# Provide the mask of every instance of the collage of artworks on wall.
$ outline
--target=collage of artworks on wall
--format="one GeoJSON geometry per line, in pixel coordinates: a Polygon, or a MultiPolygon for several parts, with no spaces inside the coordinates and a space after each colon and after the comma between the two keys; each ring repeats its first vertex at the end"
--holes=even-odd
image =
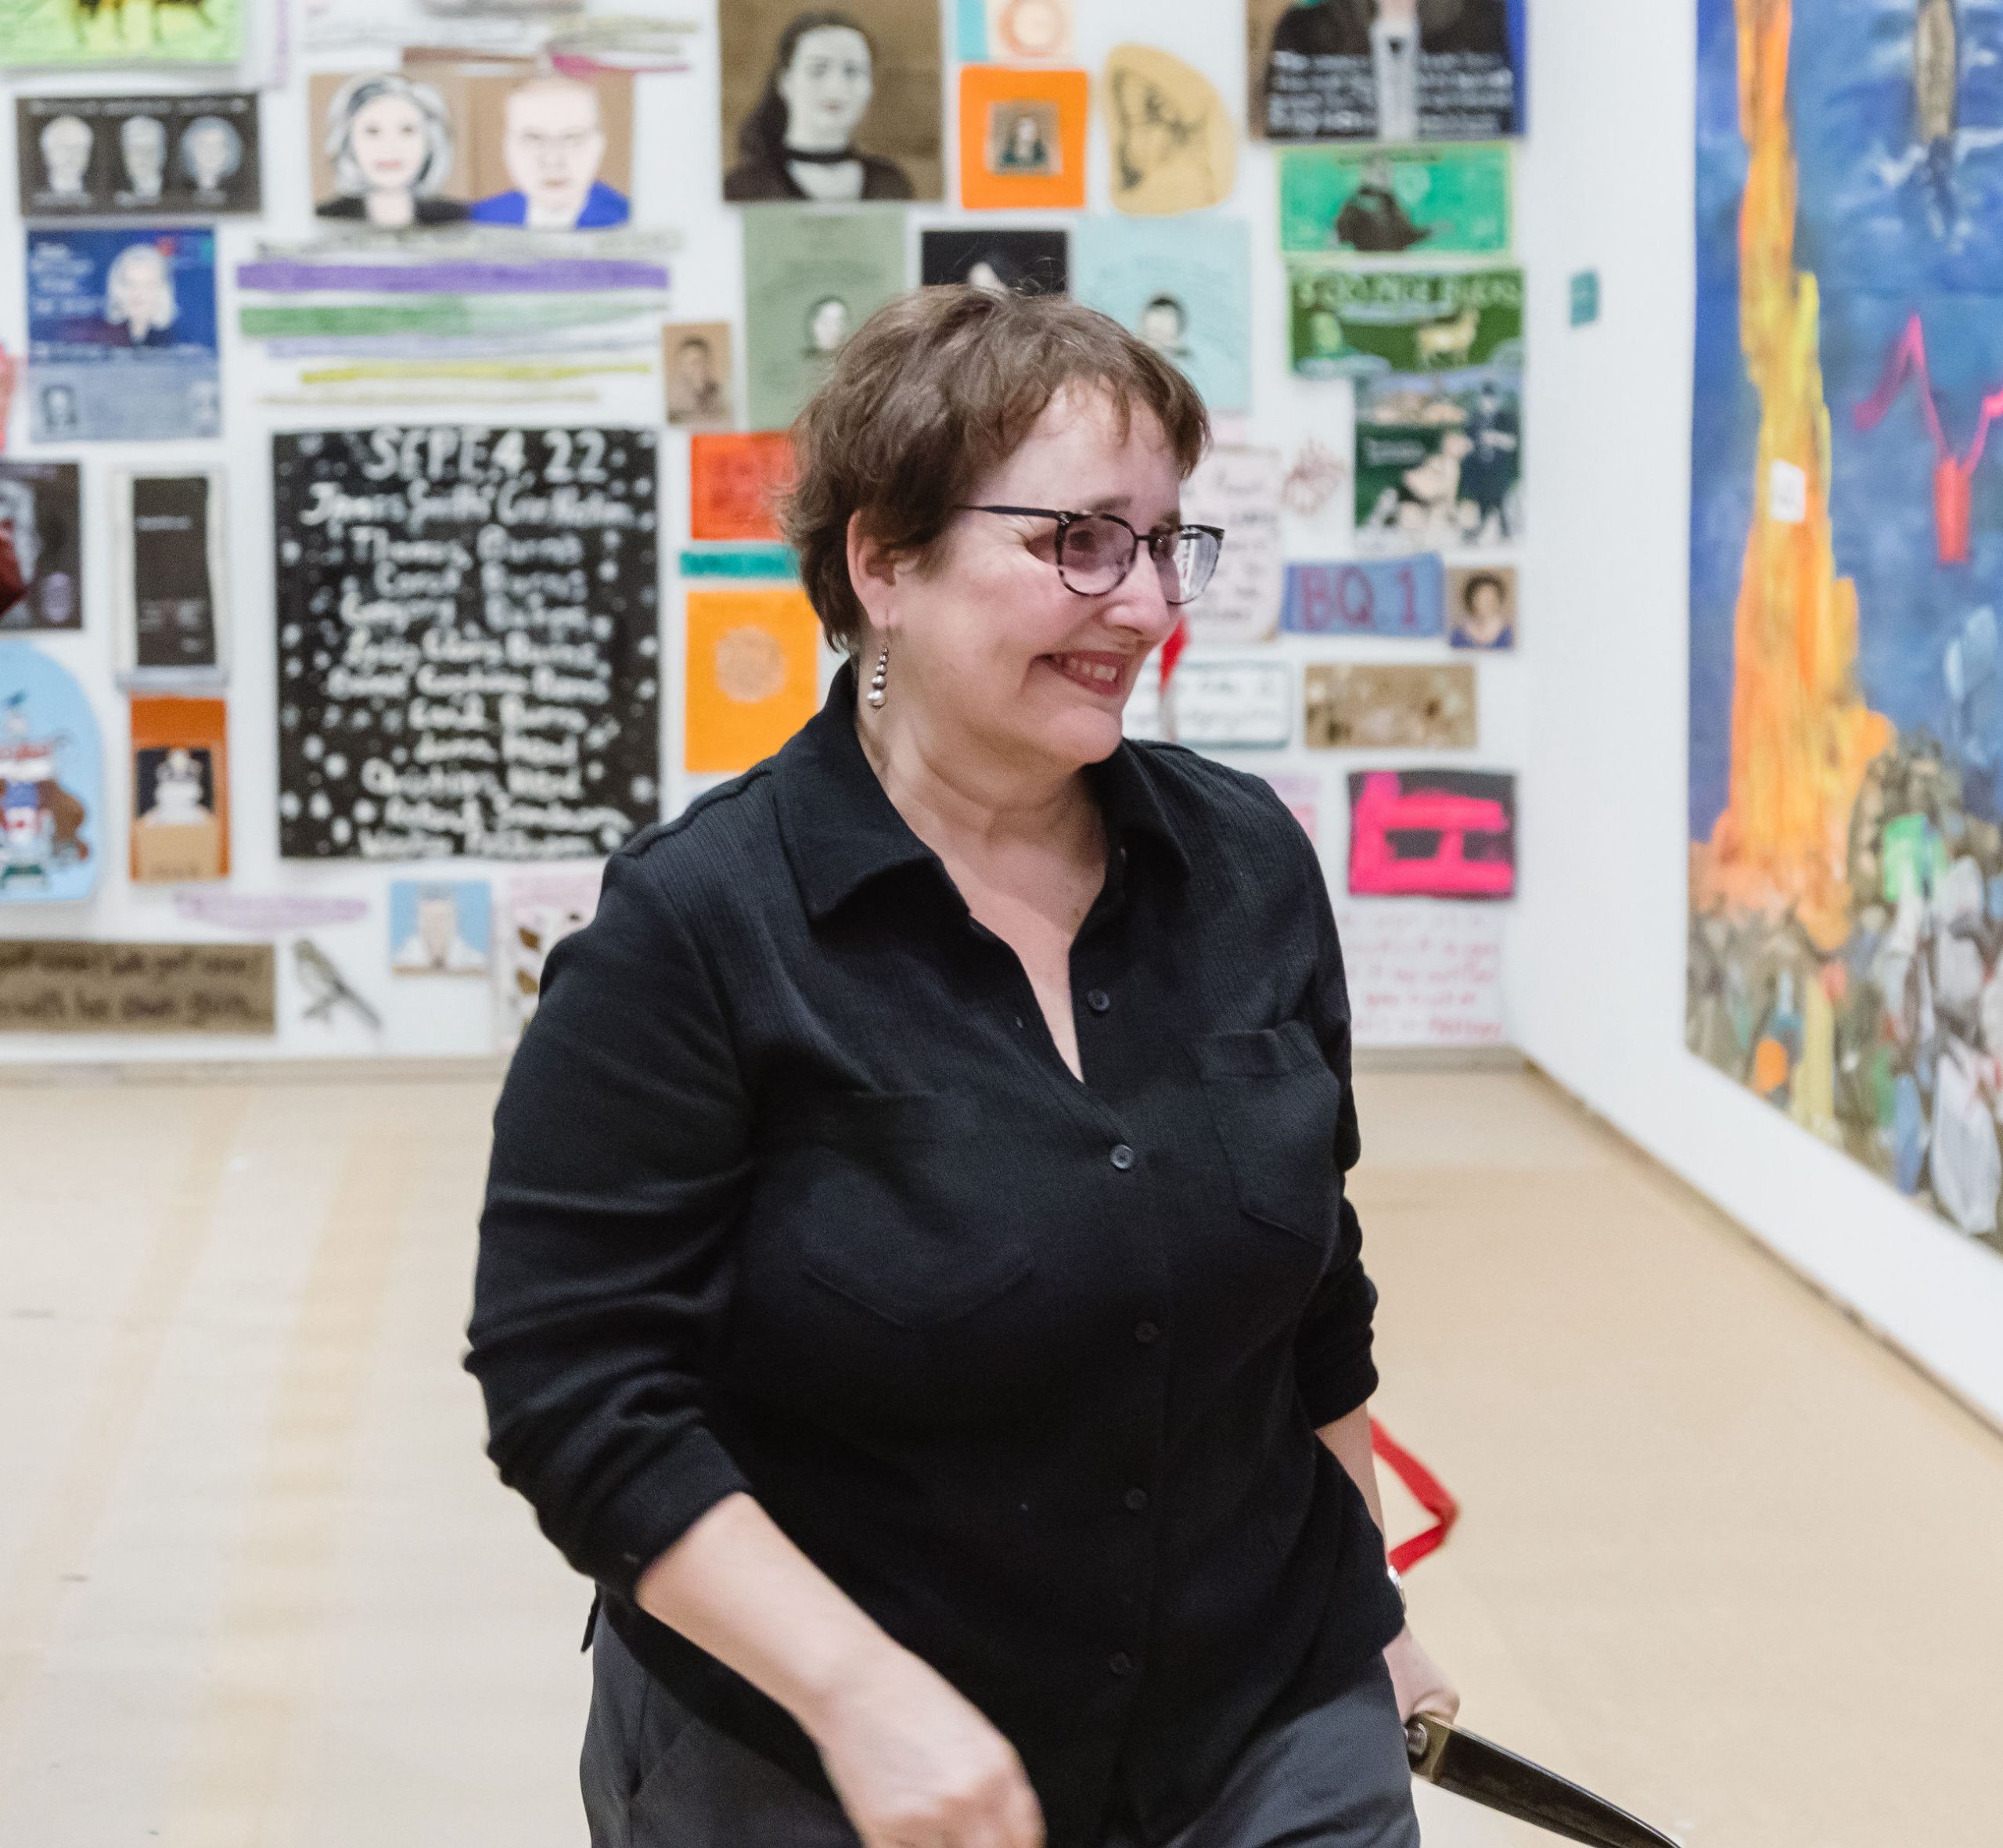
{"type": "MultiPolygon", "coordinates": [[[[636,168],[637,86],[687,80],[712,54],[669,0],[588,0],[574,9],[439,9],[424,0],[298,0],[296,75],[250,0],[128,0],[146,12],[148,63],[200,70],[206,90],[144,82],[15,99],[28,309],[27,433],[61,454],[0,463],[0,636],[80,629],[85,571],[102,573],[115,684],[128,698],[129,882],[170,888],[183,926],[265,929],[285,1018],[374,1034],[410,975],[478,976],[494,984],[503,1044],[516,1032],[549,946],[590,914],[602,857],[661,813],[672,778],[731,775],[779,746],[814,710],[827,660],[771,507],[793,466],[785,429],[863,319],[914,282],[1069,294],[1115,317],[1190,376],[1223,433],[1186,490],[1185,516],[1230,533],[1216,578],[1128,726],[1260,766],[1290,810],[1348,866],[1347,909],[1379,944],[1380,986],[1449,939],[1431,901],[1505,899],[1514,889],[1514,779],[1471,765],[1482,744],[1480,655],[1514,648],[1522,502],[1523,275],[1513,264],[1511,138],[1523,131],[1523,1],[1246,0],[1247,128],[1278,171],[1275,248],[1231,209],[1242,160],[1237,110],[1188,59],[1129,41],[1085,69],[1071,0],[954,0],[946,41],[935,0],[857,0],[838,11],[746,0],[717,9],[715,200],[743,210],[739,311],[682,313],[675,209],[636,168]],[[277,782],[254,805],[274,816],[281,862],[369,872],[350,895],[234,889],[228,754],[232,605],[272,608],[277,782]],[[231,597],[225,526],[264,501],[218,459],[225,347],[254,343],[271,441],[272,584],[231,597]],[[1252,272],[1268,260],[1283,271],[1289,390],[1254,389],[1252,272]],[[174,438],[197,448],[100,469],[68,448],[174,438]],[[262,153],[282,124],[307,196],[272,199],[262,153]],[[1320,752],[1343,753],[1349,830],[1329,828],[1320,752]],[[378,953],[325,905],[383,905],[378,953]],[[264,235],[232,239],[234,293],[218,289],[218,228],[236,222],[264,235]],[[689,543],[660,543],[685,454],[689,543]],[[1098,137],[1109,210],[1088,210],[1098,137]]],[[[100,752],[43,675],[20,726],[26,795],[3,897],[104,865],[100,752]]],[[[8,60],[84,67],[135,61],[96,13],[54,31],[44,0],[0,0],[8,60]]]]}

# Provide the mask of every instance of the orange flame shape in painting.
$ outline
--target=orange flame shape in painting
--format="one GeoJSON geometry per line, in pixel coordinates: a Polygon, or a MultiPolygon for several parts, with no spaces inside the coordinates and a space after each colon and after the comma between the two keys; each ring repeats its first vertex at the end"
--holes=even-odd
{"type": "Polygon", "coordinates": [[[1749,376],[1761,404],[1753,516],[1735,621],[1735,683],[1728,800],[1709,845],[1693,848],[1692,901],[1700,910],[1723,904],[1735,910],[1792,910],[1818,945],[1832,951],[1850,934],[1847,851],[1850,820],[1868,763],[1894,739],[1890,721],[1866,707],[1855,679],[1859,619],[1854,584],[1836,574],[1828,498],[1832,439],[1819,356],[1819,293],[1815,278],[1794,268],[1797,172],[1786,106],[1792,0],[1737,0],[1741,126],[1750,152],[1740,221],[1741,336],[1749,376]]]}

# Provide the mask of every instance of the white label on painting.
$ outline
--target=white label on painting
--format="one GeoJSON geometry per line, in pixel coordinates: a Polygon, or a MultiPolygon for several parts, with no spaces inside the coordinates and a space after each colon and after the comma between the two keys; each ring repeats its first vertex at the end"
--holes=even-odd
{"type": "Polygon", "coordinates": [[[1777,523],[1800,523],[1806,520],[1807,511],[1807,479],[1804,469],[1793,463],[1777,458],[1770,465],[1768,496],[1770,516],[1777,523]]]}
{"type": "Polygon", "coordinates": [[[1264,448],[1220,446],[1211,451],[1183,485],[1182,505],[1185,522],[1221,527],[1226,535],[1216,573],[1205,591],[1187,607],[1190,636],[1196,642],[1232,645],[1270,640],[1277,632],[1284,584],[1279,500],[1282,469],[1279,451],[1264,448]]]}
{"type": "Polygon", "coordinates": [[[1501,976],[1503,919],[1491,910],[1465,905],[1373,904],[1350,908],[1339,915],[1339,933],[1347,973],[1355,1045],[1383,1048],[1457,1047],[1500,1044],[1503,1037],[1501,976]]]}

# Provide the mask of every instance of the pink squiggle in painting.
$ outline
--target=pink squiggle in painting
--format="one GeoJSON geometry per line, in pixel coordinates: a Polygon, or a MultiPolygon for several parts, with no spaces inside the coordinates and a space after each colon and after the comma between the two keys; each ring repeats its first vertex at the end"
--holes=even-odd
{"type": "Polygon", "coordinates": [[[1991,392],[1982,400],[1975,434],[1965,456],[1955,457],[1943,425],[1929,373],[1922,318],[1917,312],[1911,317],[1889,357],[1885,373],[1876,390],[1854,412],[1856,426],[1863,433],[1874,430],[1890,410],[1909,376],[1917,374],[1922,417],[1936,453],[1934,494],[1938,555],[1943,565],[1969,563],[1972,477],[1983,458],[1991,425],[2003,412],[2003,389],[1991,392]]]}

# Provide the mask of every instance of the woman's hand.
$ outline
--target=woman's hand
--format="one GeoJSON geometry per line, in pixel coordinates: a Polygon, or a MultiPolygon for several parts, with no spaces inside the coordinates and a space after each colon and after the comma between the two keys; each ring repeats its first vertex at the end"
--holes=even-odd
{"type": "Polygon", "coordinates": [[[1461,1699],[1458,1692],[1420,1645],[1408,1624],[1385,1649],[1384,1657],[1390,1673],[1401,1720],[1409,1720],[1415,1713],[1422,1712],[1451,1723],[1458,1713],[1461,1699]]]}
{"type": "Polygon", "coordinates": [[[808,1725],[834,1788],[867,1848],[1042,1848],[1045,1837],[1041,1809],[1015,1749],[982,1713],[926,1663],[905,1649],[889,1644],[844,1681],[808,1725]]]}

